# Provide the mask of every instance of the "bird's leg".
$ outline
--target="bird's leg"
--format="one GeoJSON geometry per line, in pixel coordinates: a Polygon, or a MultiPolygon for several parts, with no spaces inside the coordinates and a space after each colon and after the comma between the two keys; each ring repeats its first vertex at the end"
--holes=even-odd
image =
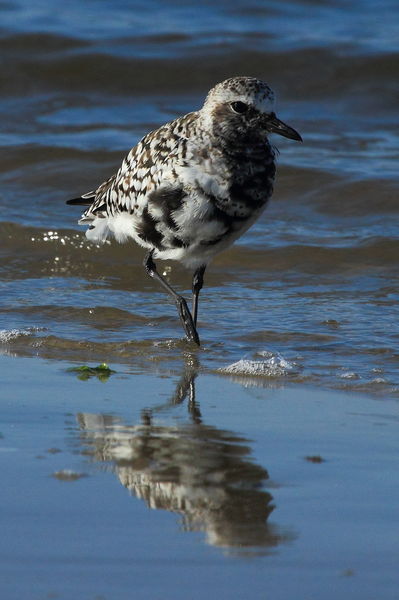
{"type": "Polygon", "coordinates": [[[198,301],[199,293],[203,286],[203,278],[206,267],[206,265],[201,265],[194,273],[192,283],[192,290],[193,294],[192,305],[192,313],[193,321],[196,328],[197,323],[198,307],[198,301]]]}
{"type": "Polygon", "coordinates": [[[145,258],[143,264],[148,275],[159,282],[174,300],[188,341],[192,341],[199,346],[200,342],[198,334],[191,314],[188,308],[186,300],[182,296],[178,295],[162,276],[157,271],[155,263],[152,257],[154,250],[151,250],[145,258]]]}

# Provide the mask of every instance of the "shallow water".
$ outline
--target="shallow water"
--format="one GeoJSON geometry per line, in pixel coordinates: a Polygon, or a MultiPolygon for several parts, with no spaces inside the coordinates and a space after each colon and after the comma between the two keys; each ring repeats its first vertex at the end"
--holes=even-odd
{"type": "MultiPolygon", "coordinates": [[[[367,429],[371,447],[357,446],[356,429],[362,422],[360,405],[394,414],[399,391],[399,273],[397,79],[399,19],[397,3],[387,0],[376,4],[367,1],[211,2],[68,2],[56,7],[49,0],[0,2],[1,98],[0,142],[3,148],[0,170],[1,241],[0,360],[1,371],[13,373],[5,389],[6,399],[26,398],[9,412],[10,428],[20,421],[21,443],[3,462],[10,477],[17,465],[23,480],[26,454],[42,452],[37,430],[24,410],[28,404],[40,422],[61,388],[64,406],[72,401],[70,443],[98,463],[113,464],[115,457],[108,443],[115,432],[140,444],[148,408],[174,401],[160,412],[167,421],[155,422],[150,438],[179,440],[166,443],[166,455],[190,453],[195,445],[207,465],[216,453],[227,469],[251,471],[245,485],[253,492],[253,506],[263,506],[261,531],[283,573],[311,582],[310,560],[306,567],[298,559],[312,541],[291,527],[296,519],[283,517],[289,502],[284,494],[278,500],[277,532],[265,526],[269,500],[269,477],[295,488],[295,467],[284,472],[284,458],[291,449],[297,456],[325,451],[321,438],[308,450],[304,439],[335,418],[332,406],[346,404],[357,417],[348,422],[342,458],[356,451],[357,461],[347,465],[347,482],[373,460],[372,448],[385,448],[378,424],[367,429]],[[133,245],[90,246],[76,222],[80,212],[64,201],[94,187],[114,172],[126,152],[147,132],[175,116],[199,107],[210,86],[235,74],[255,75],[269,82],[278,94],[277,114],[303,134],[303,145],[275,136],[280,153],[275,195],[263,217],[234,247],[219,256],[208,268],[200,301],[199,330],[203,346],[197,351],[184,341],[175,309],[163,292],[142,271],[143,250],[133,245]],[[189,394],[193,372],[206,389],[199,399],[210,398],[219,418],[199,427],[195,403],[176,426],[176,399],[189,394]],[[74,365],[104,362],[119,372],[105,383],[77,381],[64,370],[74,365]],[[243,446],[278,435],[280,460],[272,469],[263,449],[254,467],[243,446]],[[327,402],[302,413],[308,388],[350,391],[351,396],[327,395],[327,402]],[[283,429],[292,410],[300,429],[314,409],[320,416],[292,449],[295,427],[283,429]],[[271,432],[265,425],[271,414],[270,393],[281,407],[271,432]],[[133,405],[146,413],[132,420],[123,412],[117,398],[126,398],[127,413],[133,405]],[[252,397],[258,398],[257,411],[240,421],[239,415],[252,397]],[[229,395],[236,397],[236,417],[230,422],[229,395]],[[35,381],[35,396],[30,395],[30,378],[35,381]],[[49,391],[44,382],[55,377],[49,391]]],[[[176,561],[218,565],[233,577],[231,553],[220,564],[216,534],[193,500],[195,513],[186,514],[183,528],[205,529],[213,541],[208,547],[176,536],[175,520],[164,535],[155,530],[166,526],[165,511],[147,513],[135,505],[146,525],[134,534],[143,546],[145,526],[150,528],[154,547],[168,539],[181,546],[176,561]]],[[[81,501],[73,486],[87,487],[91,500],[106,492],[105,512],[114,501],[115,489],[97,470],[69,487],[66,482],[46,478],[38,460],[31,483],[38,505],[52,492],[48,487],[63,484],[76,508],[81,501]]],[[[308,470],[300,508],[326,506],[328,485],[333,491],[341,484],[338,466],[299,463],[308,470]],[[314,470],[325,473],[325,488],[315,489],[314,470]]],[[[347,542],[344,530],[351,531],[360,549],[363,537],[351,520],[356,519],[355,498],[344,522],[332,513],[327,517],[335,532],[343,525],[331,550],[340,553],[347,542]]],[[[177,289],[188,296],[191,274],[173,263],[161,263],[166,275],[177,289]]],[[[343,596],[368,598],[366,580],[346,576],[343,596]]],[[[357,522],[392,523],[393,506],[375,514],[371,503],[357,522]]],[[[51,448],[51,426],[55,426],[54,443],[63,444],[60,412],[41,432],[51,448]]],[[[323,591],[316,589],[316,597],[326,598],[330,571],[313,557],[323,591]]],[[[138,483],[127,484],[130,474],[117,466],[110,469],[133,494],[145,496],[138,483]]],[[[394,574],[387,559],[384,591],[378,598],[392,598],[394,574]]],[[[21,557],[17,552],[4,599],[24,596],[11,591],[21,557]]],[[[240,516],[247,526],[240,534],[224,522],[225,536],[247,535],[253,525],[240,516]]],[[[107,583],[95,593],[126,598],[122,582],[117,596],[107,583]]],[[[334,454],[342,432],[333,428],[327,450],[334,454]]],[[[287,579],[280,575],[279,596],[292,598],[287,579]]],[[[334,574],[355,568],[349,559],[334,567],[334,574]]],[[[77,584],[73,598],[95,597],[77,584]]],[[[166,564],[164,554],[155,553],[150,566],[166,564]]],[[[35,565],[39,555],[34,547],[23,551],[35,565]]],[[[60,471],[70,463],[46,454],[60,471]]],[[[391,437],[392,455],[386,454],[386,478],[396,445],[391,437]]],[[[320,532],[324,520],[313,521],[302,521],[320,532]]],[[[130,512],[133,502],[121,492],[119,497],[130,512]]],[[[381,550],[388,557],[393,548],[389,538],[381,550]]],[[[254,597],[262,597],[260,579],[255,581],[254,597]]],[[[198,587],[198,598],[211,594],[208,588],[198,587]]],[[[123,579],[127,562],[121,561],[117,571],[123,579]]],[[[105,519],[102,526],[95,534],[107,538],[105,519]]],[[[121,531],[109,530],[114,546],[121,531]]],[[[206,468],[201,464],[192,477],[201,477],[206,468]]],[[[85,469],[79,454],[74,469],[85,469]]],[[[242,581],[254,576],[249,565],[242,581]]],[[[168,469],[161,460],[161,480],[168,469]]],[[[371,492],[364,478],[360,488],[371,492]]],[[[358,570],[369,564],[359,558],[358,570]]],[[[393,431],[396,416],[388,422],[393,431]]]]}
{"type": "Polygon", "coordinates": [[[266,594],[284,599],[307,598],[395,599],[397,595],[397,536],[399,480],[397,466],[399,416],[397,401],[313,390],[304,386],[256,387],[215,375],[196,374],[195,363],[187,364],[180,377],[160,371],[150,376],[118,364],[107,382],[66,371],[66,361],[19,358],[3,357],[2,412],[0,466],[3,478],[0,551],[1,589],[3,599],[44,598],[179,598],[264,598],[266,594]],[[26,379],[26,385],[15,383],[18,378],[26,379]]]}

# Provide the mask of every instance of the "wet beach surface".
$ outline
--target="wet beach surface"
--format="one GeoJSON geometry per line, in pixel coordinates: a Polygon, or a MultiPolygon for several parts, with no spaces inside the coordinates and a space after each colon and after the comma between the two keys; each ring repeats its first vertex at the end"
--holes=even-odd
{"type": "MultiPolygon", "coordinates": [[[[399,478],[397,474],[399,373],[399,243],[397,91],[398,9],[394,2],[370,3],[298,2],[283,3],[139,3],[69,2],[55,11],[48,1],[0,3],[1,99],[0,141],[3,149],[0,170],[1,242],[0,353],[2,412],[0,455],[3,478],[1,598],[72,598],[245,597],[385,599],[397,597],[397,535],[399,478]],[[76,222],[80,213],[64,201],[94,187],[116,171],[124,155],[148,130],[200,106],[209,88],[224,78],[239,74],[255,75],[269,82],[277,94],[277,115],[303,134],[303,145],[274,136],[280,152],[274,198],[261,219],[234,247],[217,257],[207,271],[199,312],[200,351],[183,341],[175,307],[142,269],[143,250],[132,245],[90,245],[76,222]],[[67,369],[106,362],[114,372],[72,372],[67,369]]],[[[188,297],[191,275],[177,264],[159,263],[172,284],[188,297]]]]}

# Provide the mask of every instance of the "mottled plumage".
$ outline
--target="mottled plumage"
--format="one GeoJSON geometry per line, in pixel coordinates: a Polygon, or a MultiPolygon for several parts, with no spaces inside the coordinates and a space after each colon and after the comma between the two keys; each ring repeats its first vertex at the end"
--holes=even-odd
{"type": "Polygon", "coordinates": [[[263,81],[248,77],[235,77],[216,85],[209,93],[202,108],[177,119],[146,135],[126,156],[119,171],[96,189],[68,203],[89,205],[78,223],[90,225],[85,235],[91,240],[100,242],[113,235],[121,243],[131,238],[150,251],[145,265],[150,275],[161,280],[152,261],[156,258],[178,260],[200,273],[200,281],[194,289],[193,319],[187,308],[187,315],[182,316],[181,300],[162,279],[161,283],[179,304],[179,310],[188,339],[199,342],[195,327],[198,294],[202,284],[202,276],[206,266],[213,256],[230,245],[247,230],[263,211],[272,193],[275,173],[275,153],[267,138],[268,133],[274,132],[296,140],[301,139],[298,133],[277,119],[273,111],[274,93],[263,81]],[[184,320],[192,321],[192,326],[184,320]]]}

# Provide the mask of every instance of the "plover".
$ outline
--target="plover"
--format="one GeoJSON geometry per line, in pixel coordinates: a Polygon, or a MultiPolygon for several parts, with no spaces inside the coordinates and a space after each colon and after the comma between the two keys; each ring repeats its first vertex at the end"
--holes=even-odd
{"type": "Polygon", "coordinates": [[[266,83],[254,77],[234,77],[221,82],[210,90],[201,109],[178,118],[149,133],[128,153],[117,173],[94,190],[66,202],[73,205],[88,205],[78,224],[89,224],[85,237],[98,243],[111,236],[121,243],[132,239],[148,250],[144,263],[148,275],[157,280],[175,301],[187,340],[200,344],[197,329],[198,299],[207,265],[216,254],[227,248],[249,228],[260,216],[272,194],[275,174],[275,152],[268,139],[269,133],[276,133],[294,140],[302,141],[299,133],[278,119],[274,111],[274,93],[266,83]],[[176,292],[156,269],[155,259],[177,260],[194,271],[192,282],[192,308],[191,313],[185,299],[176,292]]]}

